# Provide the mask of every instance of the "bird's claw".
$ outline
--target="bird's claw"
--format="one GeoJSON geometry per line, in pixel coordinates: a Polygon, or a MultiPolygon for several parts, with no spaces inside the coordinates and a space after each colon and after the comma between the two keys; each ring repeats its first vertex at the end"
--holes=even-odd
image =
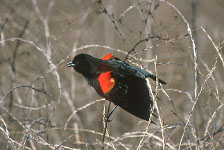
{"type": "Polygon", "coordinates": [[[105,114],[104,117],[104,121],[107,122],[111,122],[113,120],[111,119],[112,120],[109,119],[110,115],[105,114]]]}

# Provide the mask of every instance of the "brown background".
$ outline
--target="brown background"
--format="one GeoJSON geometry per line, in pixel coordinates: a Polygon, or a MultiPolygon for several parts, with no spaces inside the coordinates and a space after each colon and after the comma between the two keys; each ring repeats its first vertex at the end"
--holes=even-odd
{"type": "Polygon", "coordinates": [[[86,53],[101,58],[109,52],[123,60],[128,52],[141,40],[145,39],[150,35],[147,41],[139,44],[134,51],[138,54],[130,53],[135,59],[129,58],[127,62],[137,65],[141,64],[167,82],[167,85],[157,86],[154,81],[150,80],[153,93],[157,95],[156,102],[158,106],[157,114],[161,119],[152,118],[159,126],[154,125],[135,117],[118,107],[114,113],[108,126],[109,137],[106,137],[105,149],[194,149],[198,148],[205,149],[224,149],[223,135],[224,115],[224,77],[223,47],[224,41],[224,0],[213,1],[209,0],[170,0],[166,1],[140,0],[105,0],[101,1],[75,0],[0,0],[0,31],[1,35],[0,52],[0,145],[1,149],[52,149],[56,148],[63,149],[99,149],[102,138],[103,129],[103,117],[104,107],[109,104],[100,98],[87,83],[83,77],[72,69],[65,66],[77,53],[86,53]],[[187,30],[187,24],[191,28],[192,34],[187,30]],[[194,49],[191,37],[196,45],[196,49],[194,49]]]}

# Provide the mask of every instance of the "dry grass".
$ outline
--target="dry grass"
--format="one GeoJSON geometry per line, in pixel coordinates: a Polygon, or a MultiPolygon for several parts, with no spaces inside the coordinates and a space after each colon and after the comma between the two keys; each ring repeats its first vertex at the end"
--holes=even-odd
{"type": "Polygon", "coordinates": [[[150,118],[159,125],[154,125],[133,116],[118,107],[112,116],[112,122],[108,123],[105,136],[104,149],[182,149],[224,149],[224,110],[223,106],[224,98],[224,71],[223,48],[224,43],[223,26],[224,22],[220,18],[224,17],[223,9],[224,3],[220,0],[212,2],[201,0],[197,1],[133,0],[115,1],[83,0],[66,1],[16,0],[12,1],[2,0],[0,4],[0,65],[1,69],[0,76],[0,145],[2,149],[98,149],[102,148],[101,142],[104,130],[103,118],[108,102],[100,98],[96,93],[87,83],[83,77],[70,68],[67,68],[65,64],[73,58],[77,53],[87,53],[100,58],[110,52],[123,60],[127,58],[127,62],[149,70],[168,83],[166,85],[162,85],[149,79],[147,81],[158,117],[150,118]]]}

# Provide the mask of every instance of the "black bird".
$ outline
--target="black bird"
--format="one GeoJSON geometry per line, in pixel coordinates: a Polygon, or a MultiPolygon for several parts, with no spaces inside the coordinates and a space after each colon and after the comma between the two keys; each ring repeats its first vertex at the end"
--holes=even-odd
{"type": "MultiPolygon", "coordinates": [[[[150,96],[146,80],[144,79],[149,77],[154,80],[156,80],[156,76],[144,70],[128,64],[113,56],[112,57],[110,53],[101,59],[99,59],[87,54],[80,54],[74,57],[73,61],[67,63],[68,67],[73,67],[77,72],[82,74],[87,81],[96,91],[99,95],[112,102],[116,105],[110,114],[112,113],[117,106],[119,106],[128,112],[144,120],[148,121],[150,116],[150,111],[153,106],[153,102],[150,96]]],[[[158,82],[163,84],[167,84],[162,80],[158,78],[158,82]]]]}

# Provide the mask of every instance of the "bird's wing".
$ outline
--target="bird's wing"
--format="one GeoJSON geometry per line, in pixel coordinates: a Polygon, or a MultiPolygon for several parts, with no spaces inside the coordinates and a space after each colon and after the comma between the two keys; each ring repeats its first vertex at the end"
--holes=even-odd
{"type": "Polygon", "coordinates": [[[115,78],[114,76],[115,81],[115,85],[113,89],[108,93],[106,95],[110,98],[108,99],[128,112],[136,116],[145,120],[149,120],[150,112],[150,110],[153,105],[153,103],[149,94],[148,88],[146,83],[145,79],[137,78],[136,77],[132,78],[125,78],[118,76],[120,75],[115,74],[115,78]]]}
{"type": "MultiPolygon", "coordinates": [[[[113,67],[111,68],[116,68],[115,71],[117,71],[118,75],[120,72],[120,75],[129,76],[133,76],[138,77],[144,79],[149,77],[155,81],[156,81],[157,77],[154,75],[144,70],[134,66],[128,64],[122,61],[118,60],[110,60],[108,61],[111,66],[113,67]]],[[[164,84],[165,84],[167,83],[162,80],[158,78],[158,82],[164,84]]]]}

